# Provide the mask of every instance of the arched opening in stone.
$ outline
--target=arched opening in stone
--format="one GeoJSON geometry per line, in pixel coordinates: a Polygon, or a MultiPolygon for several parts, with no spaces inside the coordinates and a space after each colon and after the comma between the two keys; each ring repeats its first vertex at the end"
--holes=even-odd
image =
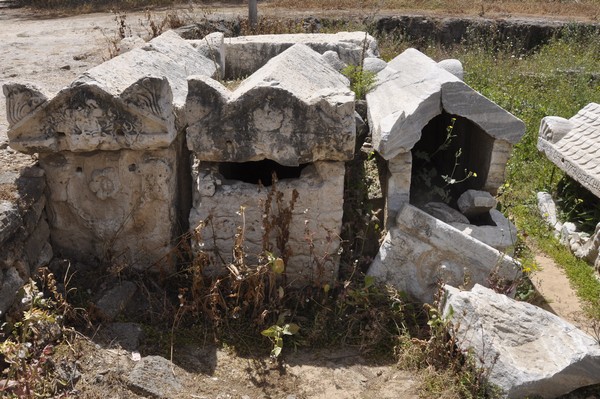
{"type": "Polygon", "coordinates": [[[302,164],[298,166],[284,166],[272,160],[264,159],[266,160],[245,162],[240,163],[226,162],[219,164],[219,172],[226,180],[236,180],[254,184],[261,184],[266,187],[273,185],[273,175],[276,175],[278,180],[294,178],[300,178],[303,169],[309,164],[302,164]]]}
{"type": "Polygon", "coordinates": [[[423,128],[421,138],[412,149],[412,158],[410,202],[419,207],[429,202],[444,202],[455,208],[457,198],[465,191],[471,189],[482,190],[489,171],[494,139],[481,128],[466,118],[444,112],[435,117],[423,128]]]}

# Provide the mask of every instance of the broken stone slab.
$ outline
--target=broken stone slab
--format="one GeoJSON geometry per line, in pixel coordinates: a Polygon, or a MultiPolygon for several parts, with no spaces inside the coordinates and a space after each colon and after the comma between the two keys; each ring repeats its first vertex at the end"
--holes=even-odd
{"type": "Polygon", "coordinates": [[[377,42],[372,36],[363,32],[339,32],[334,34],[291,34],[244,36],[225,39],[226,63],[227,67],[226,74],[227,78],[237,78],[251,75],[265,64],[272,58],[282,53],[289,48],[298,43],[304,44],[320,54],[330,51],[336,52],[344,64],[360,65],[361,57],[378,57],[377,42]]]}
{"type": "Polygon", "coordinates": [[[501,252],[508,254],[512,254],[517,238],[517,231],[515,226],[499,211],[493,209],[489,211],[491,220],[494,225],[478,225],[458,223],[449,223],[454,227],[466,234],[496,249],[501,252]]]}
{"type": "Polygon", "coordinates": [[[408,49],[389,62],[387,67],[379,73],[376,87],[366,95],[369,106],[369,122],[373,138],[374,147],[387,161],[400,153],[409,151],[420,138],[423,127],[443,110],[448,113],[464,117],[475,123],[494,139],[506,141],[512,144],[518,141],[525,131],[523,122],[468,86],[457,77],[443,69],[433,60],[415,49],[408,49]]]}
{"type": "Polygon", "coordinates": [[[460,212],[443,202],[431,202],[426,204],[423,208],[424,211],[442,221],[449,224],[456,223],[469,224],[468,218],[460,212]]]}
{"type": "Polygon", "coordinates": [[[214,32],[207,35],[202,39],[198,40],[189,40],[188,42],[207,58],[211,60],[218,66],[219,72],[219,77],[223,78],[225,69],[225,58],[224,35],[220,32],[214,32]]]}
{"type": "Polygon", "coordinates": [[[332,50],[328,50],[322,54],[322,58],[330,65],[336,70],[341,72],[346,66],[346,64],[342,61],[341,60],[337,52],[336,52],[332,50]]]}
{"type": "Polygon", "coordinates": [[[489,381],[502,389],[507,398],[541,397],[546,398],[554,398],[568,393],[580,387],[600,383],[600,343],[595,339],[559,317],[531,304],[517,301],[477,284],[469,291],[460,291],[455,288],[446,286],[446,299],[443,311],[444,316],[451,319],[455,327],[453,332],[462,351],[472,350],[476,362],[487,369],[489,381]]]}
{"type": "Polygon", "coordinates": [[[303,44],[296,44],[270,61],[241,84],[235,91],[231,92],[218,82],[205,76],[195,76],[189,79],[189,92],[186,109],[188,147],[202,161],[225,162],[243,162],[270,159],[288,167],[321,160],[348,160],[353,158],[355,139],[354,96],[348,87],[348,80],[324,61],[320,55],[303,44]]]}
{"type": "Polygon", "coordinates": [[[462,213],[469,218],[476,217],[487,213],[497,205],[497,201],[489,192],[485,191],[469,189],[460,196],[457,201],[457,206],[462,213]]]}
{"type": "Polygon", "coordinates": [[[135,283],[128,281],[124,281],[119,283],[104,293],[100,299],[96,302],[95,307],[98,312],[98,314],[104,321],[112,321],[119,313],[123,311],[129,302],[133,297],[137,291],[137,287],[135,283]]]}
{"type": "Polygon", "coordinates": [[[562,227],[562,223],[560,223],[557,216],[557,212],[556,205],[550,193],[544,192],[537,192],[538,209],[542,217],[551,227],[557,231],[560,231],[562,227]]]}
{"type": "Polygon", "coordinates": [[[118,48],[119,54],[123,54],[136,48],[140,48],[146,45],[146,41],[138,36],[130,36],[122,39],[118,44],[118,48]]]}
{"type": "Polygon", "coordinates": [[[127,381],[129,386],[133,391],[142,395],[154,398],[168,398],[175,397],[183,388],[182,384],[175,375],[176,370],[178,374],[184,372],[180,368],[174,365],[168,360],[159,356],[148,356],[141,359],[135,366],[128,376],[127,381]]]}
{"type": "Polygon", "coordinates": [[[205,74],[212,77],[216,70],[215,64],[197,51],[188,43],[173,32],[169,31],[138,48],[116,57],[89,70],[53,97],[47,96],[31,85],[11,84],[4,85],[10,124],[8,134],[10,146],[24,153],[71,151],[78,152],[127,149],[144,150],[168,147],[176,137],[175,108],[183,106],[187,93],[187,77],[191,74],[205,74]]]}
{"type": "Polygon", "coordinates": [[[600,166],[599,158],[600,152],[600,104],[594,103],[589,103],[567,122],[559,119],[546,117],[542,121],[540,127],[537,147],[552,162],[596,196],[600,198],[600,180],[599,176],[600,166]]]}
{"type": "Polygon", "coordinates": [[[466,283],[471,287],[474,283],[487,284],[490,279],[512,281],[520,276],[521,270],[518,262],[495,249],[464,233],[409,204],[405,204],[397,216],[396,225],[387,234],[374,261],[369,268],[368,275],[376,277],[378,281],[389,283],[421,302],[432,303],[440,282],[459,286],[466,283]]]}

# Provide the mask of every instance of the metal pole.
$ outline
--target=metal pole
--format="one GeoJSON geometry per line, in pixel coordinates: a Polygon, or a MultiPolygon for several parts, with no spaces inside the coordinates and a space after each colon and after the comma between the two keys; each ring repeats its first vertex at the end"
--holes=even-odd
{"type": "Polygon", "coordinates": [[[248,0],[249,12],[249,22],[251,27],[254,28],[257,24],[258,15],[257,6],[257,0],[248,0]]]}

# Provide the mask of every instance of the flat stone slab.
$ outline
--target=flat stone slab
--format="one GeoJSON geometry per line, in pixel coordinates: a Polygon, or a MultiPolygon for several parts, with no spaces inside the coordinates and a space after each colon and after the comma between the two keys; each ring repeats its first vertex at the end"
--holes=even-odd
{"type": "Polygon", "coordinates": [[[470,287],[475,283],[487,284],[491,277],[512,281],[520,275],[520,266],[516,261],[500,252],[409,204],[405,204],[400,211],[396,220],[397,225],[388,232],[375,259],[368,270],[368,274],[383,282],[389,283],[417,300],[428,303],[432,303],[440,281],[457,286],[462,285],[467,281],[470,287]]]}
{"type": "Polygon", "coordinates": [[[454,333],[461,350],[474,350],[474,360],[489,370],[489,381],[502,389],[508,398],[540,397],[545,398],[554,398],[568,393],[581,387],[600,383],[600,345],[595,339],[559,317],[531,304],[517,301],[479,285],[475,285],[470,291],[460,291],[453,287],[446,286],[447,297],[445,302],[443,314],[451,319],[455,326],[454,333]]]}
{"type": "Polygon", "coordinates": [[[322,54],[328,51],[335,51],[343,63],[356,65],[360,64],[361,57],[374,57],[378,56],[377,42],[372,36],[360,31],[353,32],[340,32],[333,34],[287,34],[244,36],[229,38],[224,41],[225,53],[226,75],[230,77],[240,77],[249,76],[263,66],[272,58],[280,54],[297,43],[301,43],[322,54]]]}
{"type": "Polygon", "coordinates": [[[542,152],[557,166],[595,195],[600,198],[600,104],[590,102],[574,116],[568,120],[557,117],[547,117],[542,120],[540,127],[537,147],[542,152]]]}
{"type": "Polygon", "coordinates": [[[188,147],[201,161],[224,162],[243,162],[270,159],[287,166],[294,166],[319,160],[348,160],[353,158],[355,137],[354,95],[349,89],[347,79],[327,63],[320,55],[303,44],[296,44],[270,61],[241,84],[235,91],[231,92],[220,83],[205,76],[190,77],[186,110],[188,147]]]}

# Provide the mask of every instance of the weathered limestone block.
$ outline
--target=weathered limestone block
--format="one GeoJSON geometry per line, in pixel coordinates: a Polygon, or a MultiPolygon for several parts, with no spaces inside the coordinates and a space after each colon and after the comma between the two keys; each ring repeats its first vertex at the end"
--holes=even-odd
{"type": "Polygon", "coordinates": [[[432,303],[440,282],[455,285],[487,284],[491,276],[511,281],[520,275],[520,266],[516,261],[483,243],[463,233],[451,226],[416,208],[405,203],[397,217],[397,225],[388,232],[377,256],[368,270],[368,274],[383,282],[389,283],[419,301],[432,303]]]}
{"type": "Polygon", "coordinates": [[[241,162],[271,159],[283,165],[292,166],[319,160],[350,160],[353,155],[355,138],[354,95],[348,88],[348,80],[336,71],[315,52],[303,44],[297,44],[271,60],[263,67],[247,79],[232,93],[218,82],[204,76],[192,77],[189,82],[189,92],[186,109],[188,147],[201,161],[228,162],[241,162]]]}
{"type": "Polygon", "coordinates": [[[457,200],[457,205],[460,211],[467,217],[473,217],[484,214],[489,213],[490,210],[495,208],[497,204],[497,200],[489,193],[485,191],[471,189],[464,192],[457,200]]]}
{"type": "Polygon", "coordinates": [[[0,201],[0,244],[3,243],[13,236],[13,235],[22,225],[22,221],[20,213],[16,204],[12,202],[8,201],[0,201]]]}
{"type": "Polygon", "coordinates": [[[210,34],[209,34],[200,40],[189,40],[188,42],[207,58],[211,60],[218,65],[219,75],[223,79],[225,68],[225,58],[224,35],[220,32],[215,32],[210,34]]]}
{"type": "Polygon", "coordinates": [[[35,87],[18,84],[8,84],[4,86],[10,117],[9,141],[11,147],[26,153],[67,151],[80,152],[127,149],[146,150],[168,147],[176,137],[174,108],[183,105],[187,94],[187,76],[191,74],[205,74],[212,77],[216,70],[215,64],[174,33],[169,31],[151,41],[141,48],[135,49],[89,70],[50,100],[35,87]]]}
{"type": "Polygon", "coordinates": [[[377,41],[371,36],[362,32],[339,32],[334,34],[289,34],[244,36],[225,39],[226,66],[226,76],[236,78],[249,76],[263,66],[272,58],[280,54],[297,43],[302,43],[321,54],[327,51],[335,51],[344,64],[358,65],[363,57],[378,57],[377,41]]]}
{"type": "Polygon", "coordinates": [[[363,63],[363,67],[364,71],[368,71],[370,72],[377,73],[381,71],[387,67],[387,63],[383,60],[379,58],[375,57],[368,57],[364,59],[363,63]]]}
{"type": "Polygon", "coordinates": [[[105,321],[112,321],[124,310],[137,292],[137,286],[135,283],[128,281],[123,281],[113,287],[102,295],[102,297],[96,302],[95,306],[97,314],[105,321]]]}
{"type": "Polygon", "coordinates": [[[553,228],[559,232],[562,227],[562,223],[560,223],[558,219],[556,205],[552,198],[551,194],[544,192],[538,192],[537,195],[538,205],[538,209],[543,219],[553,228]]]}
{"type": "Polygon", "coordinates": [[[600,104],[590,102],[574,116],[567,121],[562,120],[555,117],[547,117],[542,120],[538,140],[538,149],[542,152],[555,164],[596,196],[600,198],[600,164],[599,160],[600,152],[600,104]]]}
{"type": "Polygon", "coordinates": [[[14,267],[4,270],[0,270],[0,317],[3,318],[6,312],[16,299],[18,291],[24,285],[25,281],[20,275],[21,274],[14,267]]]}
{"type": "Polygon", "coordinates": [[[341,60],[337,52],[330,50],[328,50],[322,54],[322,58],[334,68],[335,70],[340,71],[346,67],[346,64],[342,61],[341,60]]]}
{"type": "Polygon", "coordinates": [[[90,262],[94,259],[103,261],[110,260],[121,262],[139,269],[144,269],[161,260],[170,250],[177,222],[177,183],[174,177],[177,169],[176,149],[171,148],[146,152],[125,150],[76,154],[71,152],[64,152],[52,154],[40,154],[40,162],[47,174],[49,197],[47,206],[53,246],[62,255],[72,259],[90,262]]]}
{"type": "Polygon", "coordinates": [[[469,224],[468,218],[460,212],[443,202],[431,202],[426,204],[423,208],[424,211],[438,219],[448,224],[455,223],[469,224]]]}
{"type": "Polygon", "coordinates": [[[514,247],[517,241],[517,230],[513,223],[508,220],[501,212],[495,209],[490,209],[488,214],[491,224],[487,225],[477,225],[453,222],[449,224],[466,234],[508,255],[512,255],[514,251],[514,247]]]}
{"type": "Polygon", "coordinates": [[[554,398],[570,392],[580,387],[600,383],[600,347],[595,339],[559,317],[531,304],[514,300],[476,284],[471,291],[460,291],[455,288],[446,286],[447,296],[443,312],[446,317],[450,317],[456,327],[454,331],[458,343],[462,350],[474,350],[474,360],[489,370],[489,381],[502,389],[507,398],[541,397],[546,398],[554,398]]]}
{"type": "MultiPolygon", "coordinates": [[[[339,255],[341,225],[343,210],[344,162],[317,162],[307,165],[302,171],[300,177],[279,180],[275,185],[276,193],[272,193],[273,187],[265,187],[237,180],[225,180],[218,170],[220,164],[196,162],[193,169],[194,185],[194,203],[190,216],[190,228],[194,229],[205,221],[209,223],[202,231],[202,242],[195,242],[195,249],[210,252],[213,263],[212,272],[220,273],[224,270],[219,258],[226,263],[231,262],[237,228],[244,226],[244,251],[251,265],[263,251],[265,239],[264,223],[274,215],[280,215],[276,201],[277,192],[282,194],[282,208],[289,208],[294,189],[298,195],[293,207],[289,230],[289,259],[287,265],[288,282],[304,283],[318,281],[330,281],[337,275],[339,255]],[[264,208],[270,197],[270,212],[264,208]]],[[[276,244],[277,237],[282,237],[278,226],[272,226],[268,240],[270,251],[278,256],[282,256],[276,244]]]]}

